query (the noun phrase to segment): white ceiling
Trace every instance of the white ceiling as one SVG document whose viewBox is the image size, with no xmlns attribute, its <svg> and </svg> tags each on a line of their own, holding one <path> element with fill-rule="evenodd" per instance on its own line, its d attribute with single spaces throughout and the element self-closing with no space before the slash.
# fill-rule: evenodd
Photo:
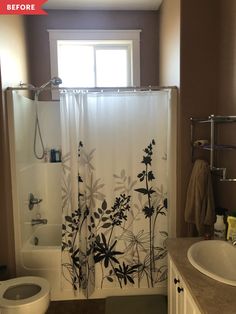
<svg viewBox="0 0 236 314">
<path fill-rule="evenodd" d="M 44 9 L 51 9 L 86 10 L 158 10 L 162 0 L 48 0 L 43 6 Z"/>
</svg>

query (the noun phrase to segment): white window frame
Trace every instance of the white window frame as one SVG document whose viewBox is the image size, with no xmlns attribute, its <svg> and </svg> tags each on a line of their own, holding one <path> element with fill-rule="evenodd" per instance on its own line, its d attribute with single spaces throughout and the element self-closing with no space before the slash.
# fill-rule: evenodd
<svg viewBox="0 0 236 314">
<path fill-rule="evenodd" d="M 50 56 L 51 73 L 51 77 L 58 76 L 58 64 L 57 45 L 57 41 L 62 40 L 72 40 L 97 41 L 110 41 L 112 44 L 112 41 L 132 41 L 131 58 L 131 76 L 130 81 L 132 86 L 140 86 L 140 36 L 141 30 L 78 30 L 56 30 L 48 29 L 49 34 Z M 59 98 L 54 95 L 53 99 Z M 106 45 L 109 46 L 109 44 Z"/>
</svg>

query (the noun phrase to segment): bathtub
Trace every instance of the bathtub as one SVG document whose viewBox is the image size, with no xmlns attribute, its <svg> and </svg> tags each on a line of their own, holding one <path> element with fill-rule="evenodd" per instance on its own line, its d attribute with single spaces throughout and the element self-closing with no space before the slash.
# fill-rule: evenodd
<svg viewBox="0 0 236 314">
<path fill-rule="evenodd" d="M 45 225 L 33 226 L 34 231 L 30 237 L 23 246 L 21 253 L 21 258 L 22 266 L 26 268 L 32 269 L 47 268 L 51 268 L 60 267 L 61 259 L 61 225 L 57 224 L 47 224 Z"/>
<path fill-rule="evenodd" d="M 52 224 L 33 226 L 33 233 L 23 246 L 20 255 L 20 262 L 17 266 L 17 275 L 22 276 L 40 276 L 45 278 L 49 281 L 51 289 L 51 300 L 55 301 L 58 300 L 83 299 L 86 297 L 80 292 L 76 293 L 71 289 L 71 285 L 65 281 L 62 274 L 61 265 L 61 225 Z M 106 289 L 100 289 L 100 284 L 99 282 L 91 298 L 105 298 L 109 296 L 135 295 L 142 294 L 140 295 L 151 294 L 166 294 L 166 286 L 152 289 L 146 288 L 142 288 L 122 289 L 118 288 Z M 38 238 L 38 244 L 35 246 L 35 238 Z"/>
</svg>

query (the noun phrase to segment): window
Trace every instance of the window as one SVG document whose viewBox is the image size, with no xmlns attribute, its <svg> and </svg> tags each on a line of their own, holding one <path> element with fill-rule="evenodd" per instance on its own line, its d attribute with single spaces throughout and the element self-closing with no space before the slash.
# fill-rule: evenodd
<svg viewBox="0 0 236 314">
<path fill-rule="evenodd" d="M 69 87 L 73 86 L 86 87 L 112 87 L 116 86 L 123 87 L 132 85 L 131 80 L 131 42 L 111 44 L 104 42 L 92 41 L 90 42 L 74 40 L 76 41 L 69 41 L 61 40 L 57 42 L 58 64 L 58 76 L 63 79 L 63 85 Z"/>
<path fill-rule="evenodd" d="M 51 68 L 51 76 L 59 76 L 63 82 L 61 86 L 70 87 L 115 87 L 140 86 L 140 49 L 139 45 L 140 39 L 140 30 L 114 30 L 110 31 L 104 30 L 49 30 Z"/>
</svg>

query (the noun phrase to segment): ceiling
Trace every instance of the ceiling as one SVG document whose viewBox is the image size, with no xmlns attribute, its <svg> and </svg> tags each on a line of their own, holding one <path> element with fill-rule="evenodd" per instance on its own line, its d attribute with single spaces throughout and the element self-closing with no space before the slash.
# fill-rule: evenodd
<svg viewBox="0 0 236 314">
<path fill-rule="evenodd" d="M 44 9 L 48 9 L 81 10 L 158 10 L 162 0 L 48 0 L 43 6 Z"/>
</svg>

